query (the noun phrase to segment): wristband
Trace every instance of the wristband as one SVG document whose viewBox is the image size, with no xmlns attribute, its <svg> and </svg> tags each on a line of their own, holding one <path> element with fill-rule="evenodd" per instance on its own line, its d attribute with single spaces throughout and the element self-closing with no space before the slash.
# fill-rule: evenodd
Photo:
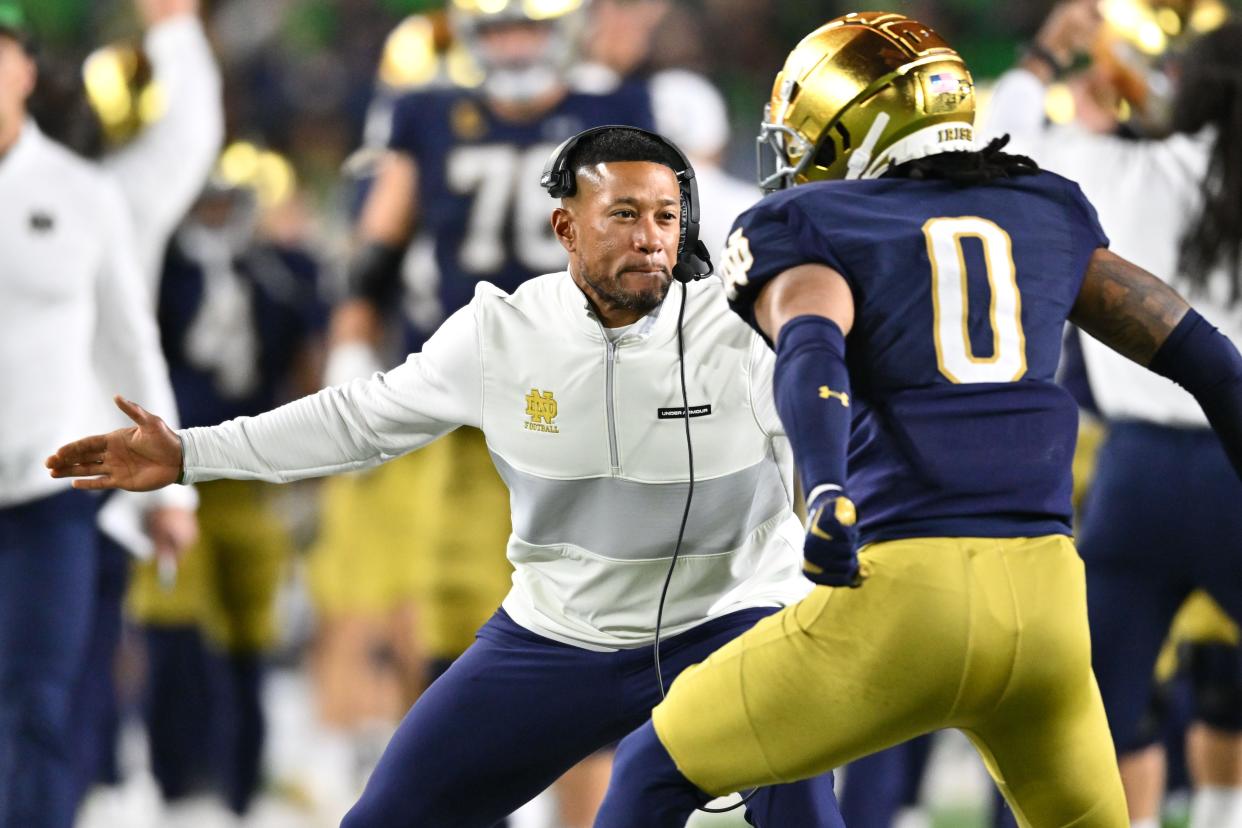
<svg viewBox="0 0 1242 828">
<path fill-rule="evenodd" d="M 1061 62 L 1045 47 L 1033 40 L 1026 47 L 1026 56 L 1046 65 L 1051 72 L 1054 80 L 1063 77 L 1069 67 Z"/>
</svg>

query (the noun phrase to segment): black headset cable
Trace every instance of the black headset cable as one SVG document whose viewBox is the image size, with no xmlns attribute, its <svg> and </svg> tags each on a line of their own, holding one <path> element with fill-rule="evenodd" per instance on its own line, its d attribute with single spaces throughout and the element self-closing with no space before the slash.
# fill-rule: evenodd
<svg viewBox="0 0 1242 828">
<path fill-rule="evenodd" d="M 693 448 L 690 427 L 690 411 L 686 381 L 683 326 L 689 286 L 682 282 L 681 299 L 677 322 L 677 334 L 680 380 L 683 404 L 683 417 L 688 458 L 689 476 L 687 495 L 674 550 L 659 598 L 653 650 L 655 671 L 661 699 L 666 698 L 666 688 L 663 680 L 660 655 L 662 620 L 667 596 L 678 559 L 680 555 L 693 497 L 695 481 Z M 740 801 L 727 807 L 713 808 L 706 805 L 699 806 L 698 810 L 708 813 L 727 813 L 745 805 L 757 792 L 757 788 L 742 796 Z"/>
</svg>

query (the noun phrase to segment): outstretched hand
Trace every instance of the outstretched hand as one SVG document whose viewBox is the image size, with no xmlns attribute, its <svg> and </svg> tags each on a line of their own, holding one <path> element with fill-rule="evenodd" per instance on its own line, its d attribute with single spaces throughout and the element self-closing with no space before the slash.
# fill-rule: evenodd
<svg viewBox="0 0 1242 828">
<path fill-rule="evenodd" d="M 54 478 L 77 477 L 71 484 L 78 489 L 123 489 L 137 492 L 150 491 L 177 482 L 182 468 L 182 448 L 180 440 L 164 421 L 136 404 L 116 395 L 115 404 L 137 425 L 103 434 L 84 438 L 63 446 L 44 462 Z"/>
</svg>

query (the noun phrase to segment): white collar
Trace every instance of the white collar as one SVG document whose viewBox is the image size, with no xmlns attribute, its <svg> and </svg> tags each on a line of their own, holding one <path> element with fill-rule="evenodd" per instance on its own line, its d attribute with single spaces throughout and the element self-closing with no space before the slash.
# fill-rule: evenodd
<svg viewBox="0 0 1242 828">
<path fill-rule="evenodd" d="M 645 316 L 635 322 L 621 338 L 646 338 L 658 333 L 663 334 L 667 332 L 670 338 L 676 333 L 669 328 L 676 323 L 676 311 L 667 315 L 665 324 L 659 324 L 661 319 L 661 311 L 664 305 L 674 298 L 677 289 L 686 290 L 687 286 L 674 279 L 662 303 Z M 569 298 L 569 305 L 582 330 L 599 338 L 606 338 L 601 323 L 590 301 L 567 269 L 564 273 L 564 281 L 568 286 L 566 293 Z M 679 294 L 674 300 L 681 302 Z"/>
</svg>

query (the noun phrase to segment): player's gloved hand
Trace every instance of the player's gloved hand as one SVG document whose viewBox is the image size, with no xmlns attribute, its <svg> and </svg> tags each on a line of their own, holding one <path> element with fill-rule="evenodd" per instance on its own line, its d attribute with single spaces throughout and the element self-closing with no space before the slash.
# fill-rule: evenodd
<svg viewBox="0 0 1242 828">
<path fill-rule="evenodd" d="M 808 507 L 807 533 L 804 548 L 803 575 L 818 585 L 856 587 L 861 585 L 864 578 L 857 555 L 858 537 L 857 520 L 854 504 L 837 489 L 819 494 Z"/>
</svg>

